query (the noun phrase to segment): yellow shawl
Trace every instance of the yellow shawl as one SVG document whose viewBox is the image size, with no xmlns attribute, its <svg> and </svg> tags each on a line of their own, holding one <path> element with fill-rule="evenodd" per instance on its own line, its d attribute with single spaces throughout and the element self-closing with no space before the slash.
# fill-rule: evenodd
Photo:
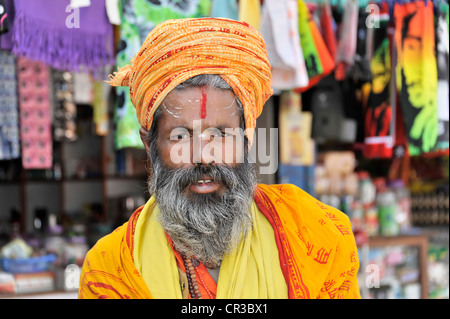
<svg viewBox="0 0 450 319">
<path fill-rule="evenodd" d="M 278 258 L 278 253 L 273 230 L 269 222 L 259 211 L 254 202 L 251 209 L 253 224 L 252 230 L 248 235 L 231 254 L 225 256 L 221 264 L 219 279 L 217 285 L 217 299 L 262 299 L 287 298 L 287 288 Z M 182 297 L 177 263 L 171 246 L 167 240 L 163 229 L 158 220 L 159 209 L 153 196 L 142 210 L 136 225 L 134 239 L 134 262 L 154 298 L 173 299 Z"/>
<path fill-rule="evenodd" d="M 288 184 L 278 185 L 265 185 L 259 184 L 255 198 L 256 207 L 252 208 L 252 214 L 257 220 L 256 225 L 264 228 L 270 223 L 274 233 L 263 239 L 265 244 L 275 241 L 280 268 L 271 265 L 267 275 L 272 275 L 279 281 L 281 277 L 277 269 L 281 270 L 287 292 L 285 296 L 291 298 L 360 298 L 358 283 L 356 277 L 359 266 L 357 251 L 349 220 L 343 213 L 318 201 L 297 187 Z M 140 214 L 144 211 L 148 213 L 152 203 L 148 203 L 135 212 L 128 222 L 100 240 L 88 253 L 85 259 L 80 280 L 79 298 L 154 298 L 150 291 L 161 286 L 156 281 L 150 290 L 136 266 L 134 252 L 139 250 L 135 247 L 134 237 Z M 244 246 L 249 244 L 254 245 L 255 239 L 247 238 L 233 256 L 227 257 L 222 264 L 219 278 L 217 297 L 228 298 L 246 297 L 256 293 L 243 294 L 243 288 L 233 289 L 233 287 L 243 287 L 242 267 L 233 269 L 235 265 L 250 267 L 242 258 L 249 258 L 249 251 Z M 164 249 L 164 253 L 158 253 L 158 257 L 164 260 L 160 263 L 166 272 L 170 268 L 169 276 L 173 276 L 168 290 L 177 292 L 178 274 L 169 249 Z M 166 291 L 158 292 L 154 291 L 154 296 L 161 298 L 180 298 L 182 293 L 173 295 Z M 155 234 L 156 245 L 168 245 L 164 237 Z M 282 296 L 278 292 L 261 298 L 274 298 Z M 266 227 L 255 233 L 260 234 L 268 231 Z M 259 258 L 264 258 L 259 254 L 253 254 Z M 253 288 L 244 288 L 251 292 Z M 279 287 L 284 285 L 273 285 Z"/>
</svg>

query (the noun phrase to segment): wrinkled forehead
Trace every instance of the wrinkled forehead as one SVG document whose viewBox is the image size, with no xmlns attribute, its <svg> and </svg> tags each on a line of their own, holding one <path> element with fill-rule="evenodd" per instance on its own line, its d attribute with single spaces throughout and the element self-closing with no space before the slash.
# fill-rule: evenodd
<svg viewBox="0 0 450 319">
<path fill-rule="evenodd" d="M 239 107 L 235 94 L 232 90 L 219 89 L 208 86 L 204 86 L 200 87 L 192 87 L 179 89 L 175 89 L 169 93 L 163 101 L 160 107 L 165 114 L 175 119 L 180 119 L 182 118 L 196 120 L 204 120 L 213 119 L 217 117 L 229 117 L 240 116 Z"/>
</svg>

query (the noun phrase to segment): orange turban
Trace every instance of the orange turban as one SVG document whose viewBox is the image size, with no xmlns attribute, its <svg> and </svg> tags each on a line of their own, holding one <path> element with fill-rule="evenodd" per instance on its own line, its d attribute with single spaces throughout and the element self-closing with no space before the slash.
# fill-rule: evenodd
<svg viewBox="0 0 450 319">
<path fill-rule="evenodd" d="M 264 103 L 272 95 L 270 65 L 264 41 L 260 33 L 246 23 L 222 18 L 189 18 L 168 20 L 156 26 L 148 35 L 140 50 L 130 63 L 109 76 L 111 86 L 129 86 L 131 100 L 136 109 L 137 116 L 140 123 L 146 130 L 150 129 L 155 111 L 165 98 L 177 85 L 194 76 L 202 74 L 219 74 L 232 88 L 243 104 L 245 122 L 248 139 L 252 143 L 256 119 L 261 114 Z"/>
</svg>

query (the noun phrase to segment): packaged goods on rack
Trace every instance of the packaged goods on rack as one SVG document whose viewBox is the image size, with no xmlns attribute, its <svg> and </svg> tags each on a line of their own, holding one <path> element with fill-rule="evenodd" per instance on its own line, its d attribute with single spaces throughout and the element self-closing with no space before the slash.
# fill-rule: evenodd
<svg viewBox="0 0 450 319">
<path fill-rule="evenodd" d="M 449 224 L 449 197 L 448 184 L 438 188 L 433 191 L 421 191 L 412 193 L 411 205 L 412 223 L 417 226 L 441 226 Z"/>
<path fill-rule="evenodd" d="M 49 222 L 43 222 L 45 229 L 37 229 L 38 232 L 33 235 L 29 234 L 22 236 L 16 231 L 14 236 L 4 245 L 0 247 L 0 293 L 7 294 L 18 294 L 44 292 L 55 290 L 66 290 L 64 276 L 66 268 L 71 265 L 79 267 L 83 264 L 85 256 L 89 248 L 86 242 L 85 230 L 85 226 L 75 224 L 71 227 L 66 227 L 67 232 L 63 232 L 61 225 L 55 224 L 56 220 L 55 216 L 51 214 L 49 217 Z"/>
<path fill-rule="evenodd" d="M 429 291 L 429 296 L 434 299 L 449 298 L 449 240 L 448 227 L 446 230 L 441 228 L 439 231 L 434 231 L 430 238 L 430 244 L 428 252 L 428 261 Z"/>
<path fill-rule="evenodd" d="M 53 290 L 55 282 L 52 270 L 56 257 L 54 254 L 38 254 L 24 239 L 17 237 L 2 247 L 0 251 L 0 285 L 0 293 L 23 293 L 49 291 Z"/>
<path fill-rule="evenodd" d="M 52 254 L 43 255 L 43 256 L 23 258 L 4 258 L 0 259 L 2 268 L 5 272 L 12 273 L 34 273 L 47 271 L 52 263 L 56 260 L 56 256 Z"/>
<path fill-rule="evenodd" d="M 316 192 L 321 200 L 328 204 L 340 209 L 350 217 L 353 229 L 363 230 L 369 236 L 395 236 L 401 234 L 408 234 L 411 229 L 411 196 L 409 191 L 404 185 L 402 181 L 396 180 L 387 183 L 385 178 L 372 178 L 367 171 L 354 172 L 355 166 L 355 159 L 351 152 L 330 152 L 325 154 L 325 166 L 317 165 L 315 182 Z M 349 167 L 340 173 L 335 167 Z M 342 164 L 339 156 L 350 156 L 348 160 L 343 159 Z"/>
<path fill-rule="evenodd" d="M 0 271 L 0 294 L 10 294 L 15 293 L 15 284 L 14 277 L 12 274 Z"/>
<path fill-rule="evenodd" d="M 369 298 L 382 299 L 419 299 L 421 295 L 420 291 L 421 289 L 419 279 L 420 274 L 418 260 L 418 249 L 414 247 L 393 246 L 384 248 L 374 248 L 369 251 L 369 264 L 378 265 L 380 277 L 379 280 L 379 288 L 369 289 Z"/>
</svg>

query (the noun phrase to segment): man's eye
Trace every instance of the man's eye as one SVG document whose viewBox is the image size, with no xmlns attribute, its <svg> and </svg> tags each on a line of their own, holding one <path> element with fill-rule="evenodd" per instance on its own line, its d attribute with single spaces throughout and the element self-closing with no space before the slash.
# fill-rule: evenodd
<svg viewBox="0 0 450 319">
<path fill-rule="evenodd" d="M 232 135 L 224 131 L 220 131 L 218 130 L 216 131 L 212 134 L 212 136 L 217 137 L 223 138 L 231 136 Z"/>
<path fill-rule="evenodd" d="M 180 140 L 189 138 L 189 134 L 183 133 L 179 133 L 181 134 L 175 134 L 170 137 L 171 140 Z"/>
</svg>

